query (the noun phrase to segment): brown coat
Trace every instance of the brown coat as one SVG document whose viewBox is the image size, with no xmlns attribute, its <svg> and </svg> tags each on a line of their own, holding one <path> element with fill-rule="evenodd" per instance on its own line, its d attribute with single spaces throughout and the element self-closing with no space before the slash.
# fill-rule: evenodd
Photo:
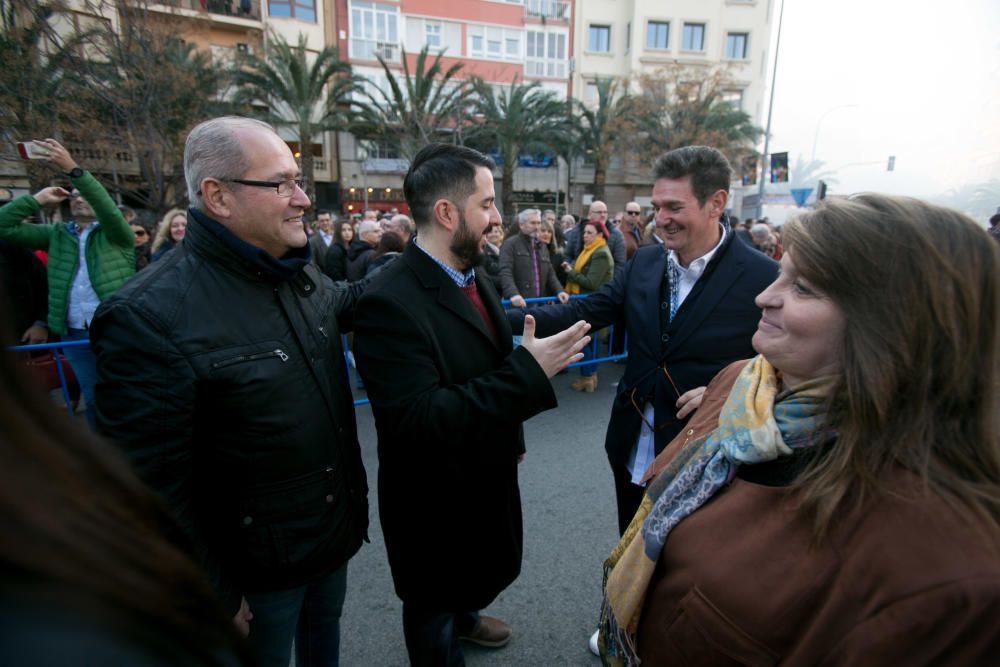
<svg viewBox="0 0 1000 667">
<path fill-rule="evenodd" d="M 810 547 L 811 525 L 796 514 L 787 488 L 757 485 L 737 478 L 723 491 L 676 527 L 668 539 L 648 591 L 638 631 L 638 653 L 644 665 L 987 665 L 1000 663 L 1000 554 L 996 532 L 947 505 L 940 495 L 924 490 L 915 476 L 900 469 L 887 481 L 892 493 L 867 504 L 863 510 L 841 520 L 821 547 Z M 686 441 L 712 429 L 743 361 L 725 368 L 709 386 L 700 409 L 686 429 L 662 453 L 650 469 L 662 469 Z"/>
</svg>

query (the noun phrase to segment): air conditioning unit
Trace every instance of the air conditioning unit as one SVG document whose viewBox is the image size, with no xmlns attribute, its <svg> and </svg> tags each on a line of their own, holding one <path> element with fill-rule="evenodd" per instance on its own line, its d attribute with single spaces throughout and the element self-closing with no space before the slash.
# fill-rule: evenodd
<svg viewBox="0 0 1000 667">
<path fill-rule="evenodd" d="M 236 46 L 238 52 L 245 55 L 252 55 L 253 51 L 252 47 L 246 43 L 237 43 Z"/>
</svg>

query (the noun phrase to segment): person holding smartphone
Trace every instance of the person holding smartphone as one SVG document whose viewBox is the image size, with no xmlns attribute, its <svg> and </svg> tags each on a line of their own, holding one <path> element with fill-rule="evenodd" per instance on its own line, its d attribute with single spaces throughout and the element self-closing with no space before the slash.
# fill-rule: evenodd
<svg viewBox="0 0 1000 667">
<path fill-rule="evenodd" d="M 91 320 L 99 304 L 113 294 L 135 272 L 134 233 L 106 190 L 91 174 L 80 167 L 66 148 L 54 139 L 32 141 L 31 159 L 45 160 L 65 174 L 72 184 L 71 191 L 60 187 L 47 187 L 32 195 L 23 195 L 0 209 L 0 238 L 25 247 L 48 252 L 48 329 L 68 341 L 86 339 Z M 96 377 L 96 360 L 89 347 L 71 347 L 64 350 L 78 380 L 85 401 L 87 422 L 94 428 L 93 387 Z M 70 198 L 71 219 L 67 222 L 48 224 L 34 224 L 24 221 L 45 206 L 58 204 Z"/>
</svg>

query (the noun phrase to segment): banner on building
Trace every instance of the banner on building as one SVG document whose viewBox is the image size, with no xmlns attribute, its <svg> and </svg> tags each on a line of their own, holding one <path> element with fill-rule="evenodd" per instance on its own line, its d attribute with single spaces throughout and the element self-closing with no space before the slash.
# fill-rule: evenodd
<svg viewBox="0 0 1000 667">
<path fill-rule="evenodd" d="M 770 157 L 770 183 L 785 183 L 789 181 L 788 154 L 786 151 L 781 153 L 773 153 Z"/>
<path fill-rule="evenodd" d="M 756 185 L 758 177 L 757 171 L 758 167 L 758 156 L 748 156 L 743 158 L 741 168 L 741 181 L 743 186 L 749 186 Z"/>
</svg>

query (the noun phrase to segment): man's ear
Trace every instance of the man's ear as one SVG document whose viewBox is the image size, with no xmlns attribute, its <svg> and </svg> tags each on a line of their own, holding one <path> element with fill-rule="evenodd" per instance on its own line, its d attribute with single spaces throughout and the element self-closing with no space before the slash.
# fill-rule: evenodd
<svg viewBox="0 0 1000 667">
<path fill-rule="evenodd" d="M 720 189 L 711 195 L 705 204 L 709 206 L 709 212 L 712 217 L 719 218 L 725 212 L 728 199 L 728 191 Z"/>
<path fill-rule="evenodd" d="M 215 179 L 207 178 L 201 182 L 201 198 L 203 202 L 206 213 L 216 220 L 228 219 L 232 214 L 231 206 L 232 202 L 232 192 L 222 186 L 220 182 Z"/>
<path fill-rule="evenodd" d="M 447 199 L 442 198 L 435 202 L 432 209 L 432 216 L 435 222 L 449 232 L 453 232 L 458 228 L 459 218 L 459 212 L 457 207 L 454 203 Z"/>
</svg>

